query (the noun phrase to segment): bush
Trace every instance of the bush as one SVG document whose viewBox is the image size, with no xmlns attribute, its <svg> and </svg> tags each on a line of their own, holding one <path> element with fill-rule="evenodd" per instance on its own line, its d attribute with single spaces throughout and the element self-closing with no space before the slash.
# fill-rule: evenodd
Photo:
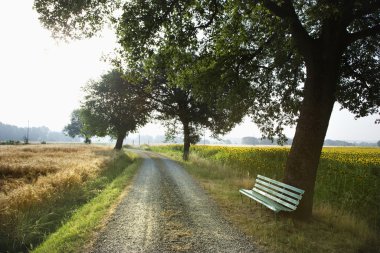
<svg viewBox="0 0 380 253">
<path fill-rule="evenodd" d="M 21 142 L 17 140 L 18 141 L 10 140 L 6 140 L 8 141 L 4 141 L 0 142 L 0 145 L 17 145 L 21 144 Z"/>
</svg>

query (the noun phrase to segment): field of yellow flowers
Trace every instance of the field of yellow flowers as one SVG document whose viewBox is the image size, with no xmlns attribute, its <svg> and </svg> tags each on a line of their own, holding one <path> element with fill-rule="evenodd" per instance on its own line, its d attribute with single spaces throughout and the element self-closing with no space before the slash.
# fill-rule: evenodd
<svg viewBox="0 0 380 253">
<path fill-rule="evenodd" d="M 352 147 L 325 147 L 322 152 L 317 178 L 314 201 L 315 205 L 327 204 L 333 207 L 337 210 L 343 210 L 347 213 L 364 218 L 372 225 L 380 230 L 380 148 Z M 283 172 L 289 150 L 287 147 L 237 147 L 215 146 L 192 146 L 191 151 L 193 155 L 221 163 L 228 170 L 236 176 L 246 179 L 246 182 L 253 182 L 258 173 L 275 179 L 282 180 Z M 166 147 L 173 150 L 181 150 L 181 146 L 174 145 Z"/>
</svg>

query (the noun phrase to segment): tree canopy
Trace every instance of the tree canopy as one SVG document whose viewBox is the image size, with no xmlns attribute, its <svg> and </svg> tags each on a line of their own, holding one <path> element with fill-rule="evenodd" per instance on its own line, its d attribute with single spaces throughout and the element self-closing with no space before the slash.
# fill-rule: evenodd
<svg viewBox="0 0 380 253">
<path fill-rule="evenodd" d="M 342 106 L 360 117 L 379 112 L 379 49 L 378 45 L 379 19 L 379 1 L 351 0 L 331 3 L 324 1 L 286 1 L 282 4 L 278 4 L 274 1 L 216 1 L 212 0 L 202 1 L 128 1 L 123 4 L 118 1 L 99 0 L 95 1 L 68 1 L 36 0 L 34 6 L 40 16 L 40 21 L 58 37 L 73 38 L 93 36 L 105 22 L 115 22 L 121 45 L 136 59 L 147 56 L 159 47 L 170 44 L 183 48 L 191 48 L 204 57 L 212 57 L 202 61 L 203 70 L 216 72 L 218 68 L 223 71 L 235 71 L 240 79 L 251 83 L 254 95 L 250 113 L 264 134 L 269 137 L 280 134 L 284 125 L 294 125 L 298 117 L 300 105 L 303 98 L 302 87 L 306 77 L 304 56 L 314 51 L 304 42 L 309 41 L 316 45 L 324 41 L 326 46 L 335 44 L 341 48 L 330 49 L 342 51 L 340 76 L 336 90 L 336 99 Z M 331 43 L 329 39 L 329 30 L 331 35 L 340 33 L 342 38 Z M 114 14 L 117 9 L 122 9 L 120 19 Z"/>
<path fill-rule="evenodd" d="M 71 117 L 70 123 L 64 127 L 63 132 L 69 136 L 73 138 L 77 137 L 81 137 L 85 138 L 84 142 L 88 144 L 92 143 L 91 142 L 91 134 L 85 125 L 82 114 L 84 110 L 78 109 L 77 109 L 72 112 Z"/>
<path fill-rule="evenodd" d="M 279 126 L 276 130 L 282 130 L 281 126 L 295 123 L 303 96 L 303 84 L 306 78 L 306 65 L 313 66 L 306 58 L 313 58 L 312 54 L 323 51 L 340 52 L 339 63 L 340 75 L 337 81 L 336 99 L 341 105 L 360 117 L 379 112 L 380 98 L 379 85 L 380 80 L 379 67 L 379 36 L 380 26 L 379 1 L 337 1 L 333 3 L 322 1 L 284 1 L 279 4 L 274 1 L 160 1 L 129 1 L 124 4 L 122 17 L 119 21 L 118 32 L 121 44 L 133 56 L 139 57 L 148 55 L 158 47 L 168 44 L 174 44 L 186 49 L 196 47 L 200 55 L 208 59 L 203 61 L 203 67 L 209 69 L 224 68 L 223 74 L 235 71 L 238 78 L 249 81 L 253 89 L 253 100 L 251 111 L 255 121 L 266 133 L 271 134 L 274 121 Z"/>
<path fill-rule="evenodd" d="M 103 28 L 104 23 L 111 21 L 110 18 L 115 10 L 119 7 L 121 1 L 101 0 L 92 1 L 84 0 L 36 0 L 34 3 L 34 8 L 40 15 L 39 19 L 46 28 L 53 32 L 53 36 L 56 38 L 65 39 L 69 38 L 76 39 L 84 37 L 92 37 Z"/>
<path fill-rule="evenodd" d="M 115 149 L 121 149 L 123 141 L 127 134 L 134 131 L 139 127 L 145 125 L 149 119 L 151 108 L 149 99 L 142 93 L 138 93 L 135 87 L 140 84 L 131 83 L 125 79 L 119 70 L 112 70 L 106 74 L 102 75 L 99 81 L 90 81 L 83 91 L 87 92 L 81 107 L 83 118 L 88 130 L 95 135 L 102 137 L 108 135 L 117 139 Z"/>
</svg>

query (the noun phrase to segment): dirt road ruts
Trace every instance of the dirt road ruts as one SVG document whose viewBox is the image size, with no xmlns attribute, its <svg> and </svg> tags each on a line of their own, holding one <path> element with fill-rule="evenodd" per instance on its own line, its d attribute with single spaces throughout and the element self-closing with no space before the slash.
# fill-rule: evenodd
<svg viewBox="0 0 380 253">
<path fill-rule="evenodd" d="M 183 168 L 173 161 L 167 158 L 150 152 L 136 151 L 144 160 L 141 167 L 137 173 L 130 191 L 116 209 L 105 229 L 100 234 L 91 252 L 227 252 L 254 252 L 258 251 L 250 241 L 221 217 L 215 204 Z"/>
</svg>

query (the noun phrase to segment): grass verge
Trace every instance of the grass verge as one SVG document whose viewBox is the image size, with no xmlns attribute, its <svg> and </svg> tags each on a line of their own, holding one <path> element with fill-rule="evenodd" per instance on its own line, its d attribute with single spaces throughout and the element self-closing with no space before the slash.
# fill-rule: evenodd
<svg viewBox="0 0 380 253">
<path fill-rule="evenodd" d="M 138 161 L 127 167 L 116 177 L 114 179 L 102 192 L 86 204 L 78 209 L 67 222 L 54 233 L 48 236 L 48 238 L 32 252 L 40 253 L 41 252 L 81 252 L 85 246 L 89 241 L 94 233 L 101 228 L 103 218 L 108 214 L 110 208 L 120 196 L 124 189 L 130 182 L 140 164 L 140 159 Z"/>
<path fill-rule="evenodd" d="M 268 209 L 245 197 L 241 198 L 237 189 L 252 187 L 253 180 L 249 175 L 247 176 L 225 163 L 201 157 L 193 152 L 188 162 L 181 161 L 182 151 L 163 147 L 151 147 L 152 150 L 165 154 L 178 161 L 185 167 L 190 174 L 194 176 L 217 203 L 227 219 L 231 221 L 249 236 L 265 250 L 269 252 L 364 252 L 380 252 L 380 236 L 365 219 L 351 214 L 350 210 L 340 209 L 326 202 L 316 202 L 313 212 L 313 219 L 309 223 L 297 222 L 281 215 L 276 218 L 275 214 Z"/>
</svg>

